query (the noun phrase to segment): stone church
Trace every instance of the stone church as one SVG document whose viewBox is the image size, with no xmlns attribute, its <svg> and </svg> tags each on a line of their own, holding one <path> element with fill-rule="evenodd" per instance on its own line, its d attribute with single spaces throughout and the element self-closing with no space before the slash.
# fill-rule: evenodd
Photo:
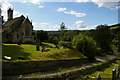
<svg viewBox="0 0 120 80">
<path fill-rule="evenodd" d="M 30 19 L 29 21 L 28 17 L 26 18 L 22 15 L 19 17 L 13 18 L 13 10 L 10 8 L 7 10 L 8 20 L 7 22 L 3 24 L 2 29 L 2 42 L 5 43 L 19 43 L 17 42 L 25 43 L 29 43 L 34 42 L 34 41 L 33 26 L 31 21 L 30 23 Z"/>
<path fill-rule="evenodd" d="M 1 5 L 0 8 L 0 29 L 2 26 L 3 20 L 3 16 L 1 15 L 2 11 L 1 10 Z"/>
</svg>

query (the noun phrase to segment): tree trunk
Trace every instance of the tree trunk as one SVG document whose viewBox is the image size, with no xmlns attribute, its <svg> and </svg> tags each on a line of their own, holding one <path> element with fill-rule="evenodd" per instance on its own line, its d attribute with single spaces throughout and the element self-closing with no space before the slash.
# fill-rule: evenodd
<svg viewBox="0 0 120 80">
<path fill-rule="evenodd" d="M 36 49 L 38 51 L 40 51 L 39 46 L 37 44 Z"/>
</svg>

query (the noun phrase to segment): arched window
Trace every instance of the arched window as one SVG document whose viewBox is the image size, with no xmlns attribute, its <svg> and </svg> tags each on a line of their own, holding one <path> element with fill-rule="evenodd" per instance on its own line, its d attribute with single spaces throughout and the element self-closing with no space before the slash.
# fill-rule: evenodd
<svg viewBox="0 0 120 80">
<path fill-rule="evenodd" d="M 30 36 L 30 29 L 31 28 L 27 27 L 25 29 L 25 36 Z"/>
</svg>

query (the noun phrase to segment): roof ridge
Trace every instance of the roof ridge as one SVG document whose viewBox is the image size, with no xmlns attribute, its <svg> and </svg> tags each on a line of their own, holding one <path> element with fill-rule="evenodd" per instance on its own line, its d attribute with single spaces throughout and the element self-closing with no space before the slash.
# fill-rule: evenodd
<svg viewBox="0 0 120 80">
<path fill-rule="evenodd" d="M 11 27 L 11 26 L 19 21 L 20 23 L 19 24 L 24 21 L 23 20 L 25 17 L 22 15 L 19 17 L 17 17 L 11 20 L 6 22 L 3 26 L 2 29 L 3 27 L 3 31 L 2 31 L 3 33 L 6 29 Z M 13 30 L 9 33 L 11 33 L 15 31 L 19 26 L 18 24 L 18 27 L 17 27 Z M 21 22 L 21 20 L 22 20 L 22 21 Z"/>
</svg>

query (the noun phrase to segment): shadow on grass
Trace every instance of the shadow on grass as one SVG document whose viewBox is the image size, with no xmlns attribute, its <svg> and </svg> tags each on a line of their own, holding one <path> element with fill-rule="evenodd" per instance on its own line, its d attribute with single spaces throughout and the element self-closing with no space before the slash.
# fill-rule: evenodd
<svg viewBox="0 0 120 80">
<path fill-rule="evenodd" d="M 27 60 L 31 58 L 29 58 L 30 54 L 31 53 L 26 53 L 23 48 L 17 45 L 2 45 L 2 57 L 7 56 L 11 57 L 13 60 L 20 59 L 21 60 L 22 59 L 23 60 Z"/>
</svg>

